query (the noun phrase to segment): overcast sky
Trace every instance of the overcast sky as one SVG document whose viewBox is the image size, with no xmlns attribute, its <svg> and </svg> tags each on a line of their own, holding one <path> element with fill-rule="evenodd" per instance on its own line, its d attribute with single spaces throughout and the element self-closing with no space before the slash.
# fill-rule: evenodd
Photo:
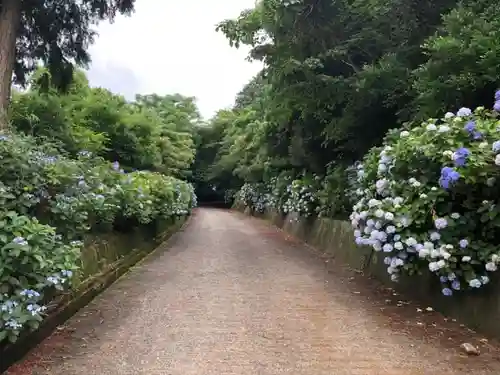
<svg viewBox="0 0 500 375">
<path fill-rule="evenodd" d="M 215 25 L 224 19 L 238 16 L 241 11 L 254 6 L 256 0 L 136 0 L 136 12 L 130 17 L 118 17 L 114 23 L 102 22 L 98 28 L 99 36 L 90 50 L 93 61 L 88 74 L 91 85 L 103 87 L 132 99 L 136 93 L 145 94 L 149 93 L 166 94 L 179 93 L 188 96 L 195 96 L 198 100 L 198 105 L 203 116 L 208 119 L 219 109 L 228 107 L 233 104 L 235 96 L 250 79 L 262 68 L 260 63 L 250 63 L 245 60 L 249 49 L 232 49 L 223 34 L 215 32 Z"/>
</svg>

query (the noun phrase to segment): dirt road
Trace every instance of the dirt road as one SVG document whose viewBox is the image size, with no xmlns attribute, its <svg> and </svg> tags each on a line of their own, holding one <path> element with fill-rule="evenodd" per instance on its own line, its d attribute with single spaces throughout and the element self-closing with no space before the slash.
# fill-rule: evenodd
<svg viewBox="0 0 500 375">
<path fill-rule="evenodd" d="M 376 291 L 361 277 L 354 278 L 339 267 L 338 272 L 327 273 L 323 263 L 305 247 L 264 222 L 235 213 L 213 209 L 198 209 L 189 224 L 160 250 L 113 285 L 9 371 L 10 375 L 30 374 L 43 375 L 265 375 L 270 374 L 313 375 L 399 375 L 500 374 L 500 368 L 496 348 L 483 346 L 481 356 L 471 358 L 461 354 L 459 347 L 462 340 L 478 342 L 478 338 L 435 313 L 416 312 L 416 305 L 397 302 L 401 296 L 384 295 Z"/>
</svg>

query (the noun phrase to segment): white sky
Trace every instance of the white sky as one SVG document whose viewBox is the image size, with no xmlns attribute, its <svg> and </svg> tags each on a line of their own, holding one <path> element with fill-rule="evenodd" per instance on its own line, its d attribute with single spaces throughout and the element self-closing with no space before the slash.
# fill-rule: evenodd
<svg viewBox="0 0 500 375">
<path fill-rule="evenodd" d="M 119 16 L 112 25 L 107 22 L 101 23 L 97 29 L 99 36 L 90 50 L 93 61 L 88 73 L 90 85 L 103 87 L 132 99 L 136 93 L 145 94 L 149 93 L 166 94 L 179 93 L 183 95 L 196 97 L 201 114 L 206 118 L 210 118 L 217 110 L 231 106 L 236 95 L 243 87 L 263 66 L 257 62 L 249 63 L 245 59 L 249 50 L 232 48 L 223 34 L 215 32 L 215 25 L 224 19 L 237 17 L 242 10 L 253 7 L 256 0 L 136 0 L 135 13 L 130 17 Z"/>
</svg>

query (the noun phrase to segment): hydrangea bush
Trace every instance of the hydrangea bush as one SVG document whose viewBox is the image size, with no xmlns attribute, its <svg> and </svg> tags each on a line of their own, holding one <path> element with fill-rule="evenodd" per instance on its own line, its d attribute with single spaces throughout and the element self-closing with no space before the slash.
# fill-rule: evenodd
<svg viewBox="0 0 500 375">
<path fill-rule="evenodd" d="M 311 182 L 307 178 L 302 179 L 296 179 L 291 182 L 291 184 L 287 186 L 288 198 L 283 205 L 282 210 L 285 213 L 296 213 L 302 216 L 309 216 L 316 211 L 317 201 L 315 194 L 316 190 Z"/>
<path fill-rule="evenodd" d="M 283 208 L 285 204 L 289 198 L 290 193 L 288 188 L 292 181 L 293 181 L 293 177 L 288 174 L 284 173 L 279 176 L 271 178 L 268 184 L 268 189 L 267 198 L 268 208 L 275 210 L 281 213 L 284 213 Z"/>
<path fill-rule="evenodd" d="M 56 234 L 54 228 L 41 224 L 37 221 L 11 211 L 0 213 L 0 247 L 0 341 L 8 338 L 12 343 L 16 340 L 22 330 L 26 328 L 33 329 L 37 328 L 42 319 L 45 308 L 40 302 L 46 289 L 53 287 L 59 289 L 71 284 L 71 276 L 76 269 L 77 261 L 82 244 L 80 241 L 65 242 L 60 235 Z"/>
<path fill-rule="evenodd" d="M 372 149 L 357 168 L 358 179 L 355 192 L 359 198 L 350 217 L 357 244 L 370 247 L 384 255 L 384 261 L 392 280 L 397 281 L 401 273 L 414 274 L 426 269 L 440 279 L 442 293 L 448 297 L 458 290 L 479 288 L 488 283 L 490 273 L 496 271 L 500 262 L 500 197 L 498 192 L 500 187 L 500 123 L 496 115 L 500 108 L 500 91 L 495 94 L 494 112 L 481 107 L 473 111 L 463 107 L 455 113 L 448 112 L 442 119 L 430 119 L 407 130 L 397 130 L 389 132 L 382 147 Z"/>
<path fill-rule="evenodd" d="M 316 181 L 318 179 L 305 178 L 293 180 L 289 175 L 283 175 L 283 176 L 271 178 L 269 184 L 259 183 L 245 183 L 236 195 L 236 199 L 256 211 L 262 213 L 269 209 L 273 209 L 285 214 L 294 212 L 303 216 L 309 216 L 314 214 L 317 203 L 317 199 L 315 195 L 315 189 L 312 181 Z"/>
<path fill-rule="evenodd" d="M 236 195 L 236 200 L 242 202 L 246 206 L 257 212 L 263 213 L 268 205 L 267 196 L 267 190 L 265 185 L 261 183 L 257 184 L 258 183 L 251 184 L 246 182 L 241 188 Z"/>
<path fill-rule="evenodd" d="M 7 339 L 14 343 L 21 332 L 27 329 L 36 329 L 43 318 L 45 297 L 50 289 L 62 289 L 70 286 L 73 274 L 77 272 L 84 235 L 90 231 L 111 231 L 119 220 L 130 220 L 134 223 L 147 224 L 159 219 L 186 215 L 196 204 L 196 196 L 191 184 L 154 172 L 139 172 L 125 173 L 117 162 L 109 163 L 87 151 L 80 152 L 76 160 L 59 153 L 51 144 L 40 145 L 31 137 L 11 133 L 0 135 L 0 216 L 0 342 Z"/>
</svg>

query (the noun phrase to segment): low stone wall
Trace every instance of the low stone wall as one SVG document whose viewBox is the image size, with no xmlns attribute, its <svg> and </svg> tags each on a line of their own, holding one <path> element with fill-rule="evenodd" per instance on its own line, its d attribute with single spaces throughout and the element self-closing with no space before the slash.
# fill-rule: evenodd
<svg viewBox="0 0 500 375">
<path fill-rule="evenodd" d="M 141 260 L 156 249 L 159 245 L 180 229 L 186 220 L 186 216 L 176 219 L 155 223 L 150 225 L 132 229 L 130 232 L 124 233 L 114 232 L 88 236 L 85 241 L 85 245 L 82 251 L 80 270 L 75 276 L 73 287 L 71 291 L 54 296 L 51 300 L 48 315 L 36 331 L 22 335 L 16 343 L 0 346 L 0 374 L 15 362 L 19 360 L 30 350 L 53 332 L 57 327 L 63 323 Z"/>
<path fill-rule="evenodd" d="M 404 277 L 397 283 L 391 281 L 386 270 L 387 266 L 383 262 L 383 254 L 378 253 L 367 247 L 359 247 L 355 245 L 352 228 L 349 222 L 324 218 L 304 218 L 292 213 L 285 217 L 275 212 L 268 212 L 262 216 L 287 232 L 316 248 L 337 263 L 346 265 L 351 268 L 361 271 L 366 275 L 374 277 L 381 282 L 397 290 L 406 296 L 430 306 L 445 315 L 456 319 L 470 328 L 481 332 L 487 336 L 500 339 L 500 325 L 496 320 L 500 314 L 500 293 L 496 292 L 500 284 L 498 277 L 493 276 L 490 284 L 479 290 L 457 293 L 452 297 L 446 297 L 441 294 L 439 280 L 429 272 L 425 272 L 421 275 L 409 277 Z M 246 214 L 252 214 L 247 209 Z M 234 207 L 242 211 L 241 207 Z"/>
</svg>

